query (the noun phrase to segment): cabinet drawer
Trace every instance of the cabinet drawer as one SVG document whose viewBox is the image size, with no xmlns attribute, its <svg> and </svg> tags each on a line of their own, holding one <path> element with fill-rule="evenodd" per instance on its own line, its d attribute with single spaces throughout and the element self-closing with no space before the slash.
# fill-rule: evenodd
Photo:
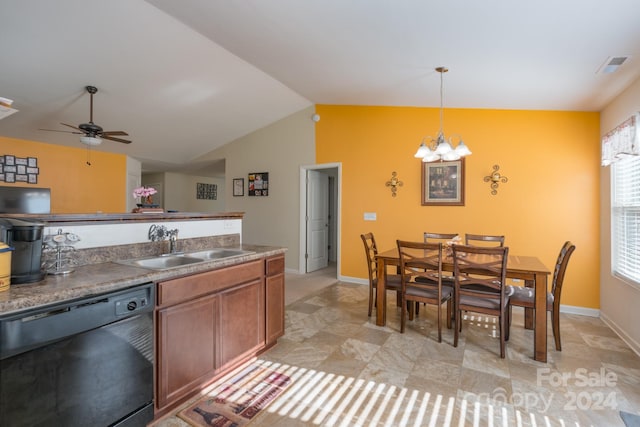
<svg viewBox="0 0 640 427">
<path fill-rule="evenodd" d="M 230 267 L 226 267 L 219 269 L 170 280 L 158 283 L 158 304 L 160 307 L 174 304 L 200 296 L 219 291 L 226 288 L 260 278 L 264 275 L 264 261 L 258 260 Z"/>
<path fill-rule="evenodd" d="M 266 259 L 266 275 L 271 276 L 282 273 L 284 272 L 285 264 L 285 260 L 284 256 L 279 256 L 275 257 Z"/>
</svg>

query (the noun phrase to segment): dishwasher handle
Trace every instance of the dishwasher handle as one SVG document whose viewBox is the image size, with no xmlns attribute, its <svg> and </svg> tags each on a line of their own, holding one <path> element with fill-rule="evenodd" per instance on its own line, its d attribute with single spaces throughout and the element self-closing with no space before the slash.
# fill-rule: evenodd
<svg viewBox="0 0 640 427">
<path fill-rule="evenodd" d="M 143 313 L 153 311 L 155 298 L 154 284 L 149 283 L 125 290 L 82 299 L 69 303 L 50 306 L 45 309 L 30 310 L 14 316 L 0 319 L 0 360 L 43 346 L 56 341 Z"/>
</svg>

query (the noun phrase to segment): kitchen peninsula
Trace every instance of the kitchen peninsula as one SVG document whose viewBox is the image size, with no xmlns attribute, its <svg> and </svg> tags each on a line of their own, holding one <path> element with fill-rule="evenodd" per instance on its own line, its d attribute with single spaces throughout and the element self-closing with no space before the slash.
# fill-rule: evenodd
<svg viewBox="0 0 640 427">
<path fill-rule="evenodd" d="M 41 282 L 11 286 L 8 291 L 0 293 L 0 319 L 67 301 L 73 301 L 153 283 L 155 288 L 154 331 L 154 410 L 156 419 L 167 413 L 216 379 L 275 344 L 284 331 L 284 260 L 285 248 L 245 244 L 241 237 L 242 213 L 199 214 L 190 213 L 156 214 L 38 215 L 15 215 L 21 218 L 45 222 L 45 235 L 71 232 L 80 237 L 73 251 L 75 262 L 74 271 L 67 275 L 49 275 Z M 168 254 L 168 240 L 149 241 L 150 226 L 160 226 L 176 230 L 178 251 L 186 255 L 215 248 L 233 248 L 242 251 L 240 255 L 213 259 L 167 268 L 144 268 L 120 262 L 124 260 Z"/>
</svg>

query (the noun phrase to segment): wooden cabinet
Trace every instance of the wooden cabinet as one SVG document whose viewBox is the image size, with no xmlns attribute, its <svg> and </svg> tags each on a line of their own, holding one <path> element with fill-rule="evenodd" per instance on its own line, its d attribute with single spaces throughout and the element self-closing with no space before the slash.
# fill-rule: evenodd
<svg viewBox="0 0 640 427">
<path fill-rule="evenodd" d="M 159 282 L 157 291 L 156 380 L 156 417 L 162 416 L 231 369 L 275 344 L 278 338 L 284 334 L 284 256 L 280 255 L 232 266 Z"/>
<path fill-rule="evenodd" d="M 242 264 L 169 280 L 158 283 L 156 375 L 156 415 L 162 414 L 191 396 L 194 392 L 210 383 L 225 367 L 264 346 L 264 260 L 257 260 Z"/>
<path fill-rule="evenodd" d="M 216 328 L 219 296 L 212 295 L 159 310 L 157 316 L 158 338 L 158 348 L 156 362 L 158 367 L 157 374 L 157 406 L 162 407 L 192 390 L 196 386 L 210 378 L 216 369 L 216 357 L 217 343 L 213 332 Z"/>
<path fill-rule="evenodd" d="M 284 336 L 285 326 L 284 316 L 285 310 L 285 292 L 284 269 L 284 256 L 280 255 L 266 259 L 266 281 L 265 285 L 266 291 L 266 342 L 267 346 L 274 345 L 279 337 Z"/>
<path fill-rule="evenodd" d="M 262 276 L 260 279 L 222 292 L 220 296 L 221 307 L 220 326 L 221 365 L 231 364 L 255 353 L 265 346 L 265 302 L 263 281 Z"/>
</svg>

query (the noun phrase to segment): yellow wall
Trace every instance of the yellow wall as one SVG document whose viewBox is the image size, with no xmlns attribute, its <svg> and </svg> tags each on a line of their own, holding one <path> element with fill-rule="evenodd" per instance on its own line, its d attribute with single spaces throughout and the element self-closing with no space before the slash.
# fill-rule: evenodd
<svg viewBox="0 0 640 427">
<path fill-rule="evenodd" d="M 76 148 L 17 139 L 0 137 L 0 155 L 10 154 L 19 157 L 36 157 L 39 169 L 38 184 L 0 182 L 3 186 L 40 187 L 51 188 L 51 212 L 56 214 L 67 213 L 93 213 L 97 212 L 112 213 L 126 212 L 126 156 L 93 150 L 89 152 L 91 166 L 86 165 L 88 152 L 86 148 Z"/>
<path fill-rule="evenodd" d="M 489 234 L 504 234 L 512 255 L 536 255 L 552 270 L 562 244 L 567 240 L 573 241 L 577 247 L 565 276 L 562 304 L 592 308 L 599 308 L 599 113 L 579 112 L 446 109 L 444 113 L 444 131 L 447 136 L 453 133 L 460 133 L 474 154 L 466 158 L 465 206 L 445 207 L 421 206 L 421 161 L 413 156 L 423 137 L 437 133 L 439 126 L 439 110 L 431 108 L 317 105 L 316 110 L 322 119 L 316 125 L 317 163 L 341 162 L 343 166 L 341 270 L 343 276 L 367 278 L 364 250 L 359 234 L 372 231 L 381 250 L 393 248 L 396 239 L 421 240 L 423 231 Z M 499 186 L 498 195 L 491 195 L 489 183 L 482 181 L 496 163 L 509 181 Z M 404 184 L 394 199 L 385 184 L 394 170 Z M 377 212 L 377 221 L 363 221 L 363 212 Z"/>
</svg>

